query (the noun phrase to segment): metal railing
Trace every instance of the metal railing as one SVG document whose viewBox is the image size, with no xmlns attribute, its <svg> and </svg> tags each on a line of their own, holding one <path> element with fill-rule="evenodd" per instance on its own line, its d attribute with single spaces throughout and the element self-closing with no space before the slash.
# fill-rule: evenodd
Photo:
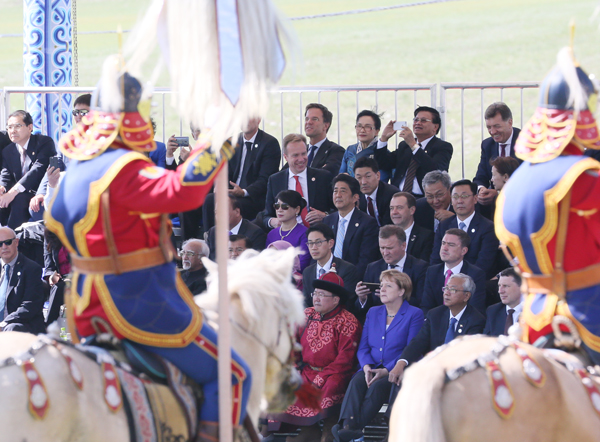
<svg viewBox="0 0 600 442">
<path fill-rule="evenodd" d="M 453 142 L 455 146 L 452 168 L 455 176 L 467 176 L 466 159 L 471 166 L 473 161 L 478 160 L 481 140 L 487 137 L 483 115 L 487 106 L 494 101 L 504 101 L 506 90 L 517 91 L 519 96 L 507 102 L 514 114 L 519 113 L 521 127 L 531 105 L 529 101 L 525 105 L 524 91 L 536 89 L 539 82 L 515 82 L 511 83 L 439 83 L 439 106 L 437 98 L 438 84 L 422 84 L 363 86 L 327 86 L 281 87 L 273 95 L 269 111 L 262 123 L 263 129 L 272 134 L 279 134 L 281 141 L 287 133 L 296 131 L 304 133 L 304 108 L 310 101 L 325 104 L 334 114 L 334 120 L 328 137 L 345 147 L 356 142 L 354 125 L 356 114 L 363 109 L 370 109 L 386 116 L 381 119 L 411 119 L 413 110 L 419 105 L 426 105 L 439 109 L 442 119 L 441 138 Z M 10 103 L 20 96 L 30 93 L 82 94 L 94 91 L 95 87 L 6 87 L 0 90 L 0 130 L 5 128 L 7 114 L 18 108 Z M 153 103 L 158 135 L 165 142 L 171 133 L 178 131 L 180 135 L 187 131 L 182 120 L 175 116 L 168 106 L 167 97 L 171 92 L 169 88 L 155 88 Z M 484 98 L 485 92 L 499 91 L 499 97 L 491 100 Z M 479 91 L 478 100 L 465 97 L 465 91 Z M 453 104 L 451 95 L 455 90 L 460 94 L 459 103 Z M 460 143 L 460 171 L 456 170 L 458 157 L 456 149 Z M 476 115 L 466 117 L 465 106 L 472 113 L 477 108 Z M 474 134 L 474 129 L 478 124 L 480 135 Z M 469 136 L 472 140 L 466 149 Z"/>
</svg>

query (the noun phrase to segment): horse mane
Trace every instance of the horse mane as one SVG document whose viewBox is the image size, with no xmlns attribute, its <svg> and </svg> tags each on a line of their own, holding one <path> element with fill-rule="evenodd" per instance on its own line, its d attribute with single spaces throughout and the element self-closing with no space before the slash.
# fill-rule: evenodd
<svg viewBox="0 0 600 442">
<path fill-rule="evenodd" d="M 257 328 L 268 319 L 267 312 L 275 310 L 286 319 L 290 334 L 294 334 L 297 326 L 305 321 L 303 296 L 292 283 L 292 272 L 294 260 L 299 250 L 292 248 L 282 251 L 276 250 L 271 248 L 258 253 L 252 250 L 247 250 L 236 260 L 229 260 L 227 271 L 230 299 L 241 304 L 240 312 L 246 319 L 251 330 Z M 217 264 L 204 257 L 203 262 L 208 271 L 206 292 L 195 297 L 195 302 L 202 310 L 218 311 L 218 268 Z"/>
</svg>

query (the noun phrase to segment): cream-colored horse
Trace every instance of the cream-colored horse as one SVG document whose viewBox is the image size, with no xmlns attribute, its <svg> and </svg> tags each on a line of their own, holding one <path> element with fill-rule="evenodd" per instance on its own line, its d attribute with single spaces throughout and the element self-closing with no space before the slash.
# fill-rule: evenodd
<svg viewBox="0 0 600 442">
<path fill-rule="evenodd" d="M 544 356 L 544 351 L 525 344 L 520 344 L 538 365 L 546 378 L 542 386 L 536 386 L 526 378 L 522 361 L 514 348 L 508 347 L 499 357 L 499 365 L 512 392 L 514 406 L 511 417 L 503 417 L 494 409 L 490 379 L 485 368 L 477 368 L 451 381 L 447 380 L 446 375 L 459 367 L 465 366 L 480 356 L 490 353 L 497 343 L 497 338 L 479 337 L 460 340 L 407 369 L 400 392 L 393 406 L 390 421 L 390 442 L 449 442 L 494 441 L 547 442 L 600 441 L 600 415 L 592 407 L 592 399 L 580 379 L 566 368 L 552 359 Z M 498 395 L 500 403 L 510 403 L 506 396 Z M 600 395 L 596 399 L 600 407 Z M 531 364 L 525 364 L 531 369 Z"/>
<path fill-rule="evenodd" d="M 66 348 L 65 352 L 74 362 L 76 378 L 79 371 L 83 387 L 79 389 L 68 368 L 67 360 L 53 345 L 43 345 L 39 349 L 40 339 L 33 335 L 7 331 L 0 334 L 0 398 L 2 405 L 0 412 L 0 442 L 129 442 L 130 438 L 126 415 L 123 409 L 113 413 L 105 403 L 103 379 L 99 365 L 71 348 Z M 279 384 L 288 380 L 287 373 L 281 376 L 279 360 L 286 362 L 290 353 L 296 326 L 304 321 L 302 296 L 291 283 L 291 272 L 294 256 L 294 250 L 282 252 L 271 250 L 229 265 L 229 285 L 232 302 L 232 340 L 233 346 L 245 359 L 253 374 L 252 397 L 248 404 L 248 412 L 256 424 L 261 398 L 266 390 L 268 399 L 273 399 L 282 388 Z M 23 362 L 31 360 L 45 388 L 34 387 L 27 381 Z M 33 405 L 43 404 L 46 398 L 48 406 L 44 417 L 40 420 L 28 409 Z M 202 305 L 210 305 L 215 288 L 211 286 L 205 298 L 199 300 Z M 29 369 L 30 380 L 34 376 Z"/>
</svg>

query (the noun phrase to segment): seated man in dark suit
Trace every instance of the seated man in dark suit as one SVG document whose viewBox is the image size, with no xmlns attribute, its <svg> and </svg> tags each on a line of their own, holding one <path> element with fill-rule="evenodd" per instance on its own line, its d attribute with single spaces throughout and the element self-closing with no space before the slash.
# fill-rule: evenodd
<svg viewBox="0 0 600 442">
<path fill-rule="evenodd" d="M 396 132 L 393 127 L 394 121 L 390 121 L 383 131 L 375 153 L 375 157 L 381 169 L 391 171 L 396 169 L 390 183 L 402 190 L 419 196 L 425 195 L 422 181 L 426 173 L 435 170 L 448 170 L 453 151 L 451 144 L 436 137 L 441 127 L 441 119 L 439 113 L 436 109 L 422 106 L 414 110 L 413 128 L 412 132 L 408 127 L 404 127 L 398 134 L 403 138 L 395 152 L 388 152 L 387 142 Z"/>
<path fill-rule="evenodd" d="M 356 208 L 360 195 L 360 187 L 356 179 L 346 174 L 339 174 L 333 181 L 333 198 L 334 204 L 338 211 L 331 214 L 324 218 L 323 222 L 332 228 L 335 238 L 334 256 L 345 260 L 355 265 L 357 269 L 357 273 L 359 280 L 363 277 L 367 264 L 376 260 L 379 256 L 377 237 L 378 227 L 374 218 Z"/>
<path fill-rule="evenodd" d="M 269 177 L 279 171 L 281 156 L 281 150 L 278 140 L 259 128 L 261 118 L 256 118 L 249 121 L 246 128 L 238 139 L 239 147 L 229 163 L 229 180 L 230 188 L 229 193 L 238 198 L 242 217 L 253 221 L 259 212 L 265 209 L 265 201 L 267 190 L 267 184 Z M 206 198 L 203 207 L 202 217 L 205 231 L 214 226 L 214 193 L 209 193 Z"/>
<path fill-rule="evenodd" d="M 12 143 L 2 150 L 2 171 L 0 175 L 0 223 L 14 229 L 29 220 L 29 203 L 37 190 L 48 167 L 50 157 L 56 155 L 54 141 L 50 137 L 42 135 L 33 135 L 33 121 L 30 114 L 22 110 L 18 110 L 9 115 L 7 124 L 8 134 Z"/>
<path fill-rule="evenodd" d="M 340 167 L 345 151 L 341 146 L 327 139 L 327 134 L 332 122 L 333 116 L 326 106 L 318 103 L 309 103 L 305 109 L 305 132 L 310 141 L 308 152 L 308 167 L 327 170 L 334 176 L 339 173 Z"/>
<path fill-rule="evenodd" d="M 193 295 L 199 295 L 207 289 L 206 281 L 207 272 L 201 260 L 203 257 L 207 257 L 210 252 L 208 246 L 205 241 L 197 239 L 189 239 L 184 242 L 180 254 L 179 254 L 182 259 L 182 266 L 183 270 L 180 275 L 183 281 Z"/>
<path fill-rule="evenodd" d="M 441 240 L 448 229 L 458 228 L 466 232 L 471 239 L 469 251 L 464 260 L 475 265 L 485 272 L 488 279 L 492 278 L 495 274 L 495 265 L 499 249 L 499 242 L 495 234 L 494 225 L 491 221 L 475 211 L 475 205 L 477 201 L 476 190 L 476 185 L 469 180 L 459 180 L 452 185 L 452 195 L 453 205 L 456 215 L 443 221 L 436 232 L 430 263 L 437 264 L 441 262 L 440 255 Z"/>
<path fill-rule="evenodd" d="M 45 332 L 43 312 L 45 293 L 42 281 L 42 268 L 36 263 L 18 252 L 18 240 L 13 229 L 2 227 L 0 231 L 0 258 L 2 266 L 2 271 L 0 279 L 0 318 L 4 318 L 0 324 L 0 331 L 18 331 L 36 334 Z"/>
<path fill-rule="evenodd" d="M 382 305 L 379 296 L 379 290 L 373 292 L 362 283 L 379 283 L 381 273 L 386 270 L 395 269 L 408 275 L 411 280 L 412 286 L 412 293 L 409 301 L 411 305 L 419 307 L 422 298 L 425 282 L 425 277 L 428 263 L 416 258 L 406 253 L 407 239 L 404 231 L 401 227 L 392 225 L 380 227 L 378 239 L 380 252 L 383 258 L 371 263 L 367 266 L 363 280 L 357 284 L 356 293 L 358 297 L 357 302 L 358 306 L 363 310 L 365 316 L 367 310 L 374 305 Z"/>
<path fill-rule="evenodd" d="M 7 131 L 1 130 L 0 131 L 0 169 L 2 166 L 2 158 L 1 154 L 3 149 L 7 146 L 12 143 L 7 133 Z"/>
<path fill-rule="evenodd" d="M 251 247 L 258 251 L 262 251 L 265 247 L 266 237 L 265 231 L 248 220 L 242 218 L 239 199 L 229 194 L 229 223 L 230 235 L 242 235 L 250 240 L 252 245 Z M 206 239 L 210 251 L 209 258 L 214 261 L 216 257 L 215 225 L 208 232 Z"/>
<path fill-rule="evenodd" d="M 236 235 L 233 234 L 229 236 L 228 247 L 229 259 L 236 259 L 247 249 L 252 248 L 252 242 L 245 236 L 240 234 Z"/>
<path fill-rule="evenodd" d="M 485 318 L 468 302 L 475 289 L 475 283 L 471 277 L 465 274 L 459 273 L 451 276 L 443 290 L 443 299 L 444 305 L 436 307 L 427 313 L 424 325 L 416 336 L 407 346 L 402 353 L 395 367 L 390 373 L 390 382 L 394 382 L 399 386 L 405 367 L 416 362 L 429 352 L 459 336 L 472 335 L 482 333 L 485 323 Z M 442 287 L 438 287 L 439 291 L 442 292 Z"/>
<path fill-rule="evenodd" d="M 431 231 L 437 231 L 440 222 L 455 215 L 452 205 L 451 194 L 450 190 L 452 182 L 449 174 L 444 171 L 433 171 L 426 174 L 423 180 L 423 184 L 425 192 L 425 197 L 417 199 L 415 215 L 414 214 L 415 223 Z"/>
<path fill-rule="evenodd" d="M 463 259 L 468 252 L 471 240 L 468 234 L 459 229 L 449 229 L 445 234 L 441 242 L 440 256 L 443 263 L 432 265 L 428 268 L 425 279 L 425 288 L 422 301 L 421 306 L 425 314 L 430 310 L 443 304 L 443 296 L 441 288 L 445 286 L 451 275 L 461 273 L 469 275 L 475 282 L 475 291 L 471 292 L 470 302 L 480 313 L 485 314 L 486 302 L 486 294 L 485 290 L 486 282 L 485 274 L 481 269 Z"/>
<path fill-rule="evenodd" d="M 507 335 L 509 327 L 518 322 L 523 309 L 521 290 L 521 278 L 511 266 L 501 272 L 499 276 L 498 287 L 501 302 L 488 307 L 485 328 L 483 333 L 492 336 Z"/>
<path fill-rule="evenodd" d="M 422 260 L 428 262 L 430 258 L 434 239 L 434 232 L 423 227 L 415 223 L 414 217 L 417 201 L 412 194 L 405 192 L 397 192 L 390 201 L 390 214 L 393 224 L 400 227 L 406 232 L 407 244 L 406 252 L 410 255 Z"/>
<path fill-rule="evenodd" d="M 332 251 L 335 243 L 333 230 L 328 226 L 322 223 L 317 223 L 306 231 L 308 241 L 307 245 L 311 256 L 316 262 L 305 268 L 302 275 L 303 291 L 306 307 L 312 307 L 313 305 L 311 294 L 314 281 L 330 271 L 333 265 L 336 272 L 343 280 L 344 286 L 349 293 L 346 305 L 351 312 L 355 299 L 355 289 L 358 279 L 358 277 L 355 266 L 348 262 L 333 256 Z"/>
<path fill-rule="evenodd" d="M 388 225 L 393 223 L 390 217 L 390 203 L 392 196 L 399 191 L 395 186 L 380 181 L 380 173 L 377 163 L 374 159 L 367 157 L 362 157 L 356 161 L 354 171 L 354 177 L 358 180 L 362 194 L 359 201 L 359 209 L 373 217 L 377 222 L 378 226 Z"/>
<path fill-rule="evenodd" d="M 498 193 L 491 183 L 492 175 L 492 168 L 490 161 L 500 156 L 503 157 L 508 156 L 516 158 L 514 147 L 520 131 L 518 128 L 513 128 L 513 124 L 512 113 L 509 107 L 503 102 L 494 102 L 486 110 L 484 115 L 486 124 L 490 137 L 482 141 L 481 148 L 481 156 L 476 175 L 473 181 L 477 186 L 479 203 L 485 205 L 489 205 L 494 201 Z M 520 164 L 523 161 L 518 160 Z"/>
<path fill-rule="evenodd" d="M 287 134 L 283 141 L 283 154 L 289 167 L 271 176 L 268 181 L 265 210 L 259 214 L 256 222 L 269 230 L 281 226 L 276 216 L 273 205 L 276 201 L 277 194 L 283 190 L 294 190 L 301 194 L 307 202 L 306 212 L 302 212 L 300 221 L 307 225 L 313 225 L 321 221 L 331 210 L 333 206 L 330 193 L 325 190 L 331 188 L 332 175 L 328 171 L 314 168 L 308 166 L 306 138 L 300 134 Z"/>
</svg>

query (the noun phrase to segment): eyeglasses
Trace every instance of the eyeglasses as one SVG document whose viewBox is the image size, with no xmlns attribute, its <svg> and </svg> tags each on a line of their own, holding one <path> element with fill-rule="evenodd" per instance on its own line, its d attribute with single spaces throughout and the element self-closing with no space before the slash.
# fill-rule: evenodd
<svg viewBox="0 0 600 442">
<path fill-rule="evenodd" d="M 231 253 L 235 252 L 239 254 L 240 254 L 247 249 L 240 247 L 236 248 L 231 248 L 229 249 L 229 253 Z"/>
<path fill-rule="evenodd" d="M 330 298 L 334 296 L 335 295 L 327 295 L 314 292 L 312 292 L 311 295 L 312 298 Z"/>
<path fill-rule="evenodd" d="M 200 253 L 189 251 L 185 251 L 181 250 L 183 251 L 179 251 L 179 256 L 182 257 L 186 256 L 187 257 L 191 257 L 195 256 L 200 255 Z"/>
<path fill-rule="evenodd" d="M 72 112 L 73 116 L 77 117 L 79 115 L 84 116 L 88 114 L 89 112 L 89 110 L 83 109 L 77 110 L 79 109 L 73 109 Z"/>
<path fill-rule="evenodd" d="M 425 193 L 425 196 L 426 200 L 430 201 L 435 200 L 440 200 L 444 198 L 446 194 L 441 192 L 439 192 L 435 194 L 434 195 Z"/>
<path fill-rule="evenodd" d="M 273 204 L 274 209 L 277 210 L 281 209 L 282 210 L 288 210 L 290 207 L 290 205 L 285 203 L 277 203 Z"/>
<path fill-rule="evenodd" d="M 309 241 L 307 242 L 307 246 L 310 248 L 315 247 L 319 247 L 325 242 L 327 242 L 327 240 L 318 240 L 314 241 Z"/>
<path fill-rule="evenodd" d="M 468 199 L 468 198 L 473 196 L 475 194 L 465 194 L 457 195 L 459 194 L 454 194 L 450 197 L 454 200 L 456 200 L 460 199 L 464 200 Z"/>
<path fill-rule="evenodd" d="M 12 245 L 13 241 L 17 238 L 12 238 L 7 240 L 1 241 L 0 242 L 0 247 L 2 247 L 4 245 L 8 246 Z"/>
<path fill-rule="evenodd" d="M 462 290 L 454 288 L 451 288 L 447 286 L 443 287 L 442 288 L 442 292 L 448 292 L 453 295 L 454 295 L 458 292 L 466 292 L 466 290 Z"/>
<path fill-rule="evenodd" d="M 419 122 L 424 123 L 428 122 L 432 122 L 432 120 L 430 119 L 423 118 L 419 118 L 415 117 L 413 120 L 413 122 L 417 123 Z"/>
<path fill-rule="evenodd" d="M 8 125 L 7 128 L 8 130 L 12 130 L 14 129 L 18 130 L 26 126 L 23 124 L 15 124 L 13 125 Z"/>
<path fill-rule="evenodd" d="M 358 132 L 359 131 L 363 129 L 366 131 L 370 131 L 374 129 L 374 126 L 369 125 L 365 125 L 357 124 L 356 123 L 355 128 Z"/>
</svg>

